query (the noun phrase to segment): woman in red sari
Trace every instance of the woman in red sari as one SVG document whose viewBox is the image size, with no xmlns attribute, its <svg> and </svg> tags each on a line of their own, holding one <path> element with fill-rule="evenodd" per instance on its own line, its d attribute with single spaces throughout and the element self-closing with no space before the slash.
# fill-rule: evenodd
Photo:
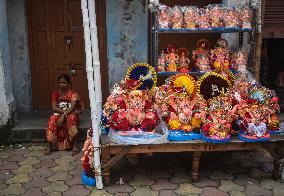
<svg viewBox="0 0 284 196">
<path fill-rule="evenodd" d="M 51 154 L 52 150 L 52 144 L 56 145 L 58 150 L 67 150 L 72 149 L 72 155 L 77 154 L 79 151 L 77 145 L 77 138 L 78 132 L 77 125 L 79 121 L 79 115 L 82 110 L 82 105 L 79 97 L 77 93 L 71 90 L 71 86 L 70 79 L 69 75 L 65 74 L 61 74 L 58 78 L 59 89 L 52 93 L 52 109 L 54 113 L 49 119 L 48 126 L 46 131 L 46 135 L 48 143 L 48 148 L 45 154 Z"/>
</svg>

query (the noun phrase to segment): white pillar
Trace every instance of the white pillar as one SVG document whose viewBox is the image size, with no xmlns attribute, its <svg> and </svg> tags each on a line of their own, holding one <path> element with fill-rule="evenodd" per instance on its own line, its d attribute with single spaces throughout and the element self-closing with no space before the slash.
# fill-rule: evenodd
<svg viewBox="0 0 284 196">
<path fill-rule="evenodd" d="M 93 63 L 94 77 L 96 93 L 96 106 L 98 110 L 98 116 L 101 117 L 102 113 L 102 100 L 101 81 L 100 62 L 99 56 L 98 39 L 97 31 L 95 5 L 95 0 L 88 0 L 88 6 L 90 22 L 91 39 L 92 51 Z"/>
<path fill-rule="evenodd" d="M 91 117 L 93 132 L 93 145 L 95 150 L 94 153 L 94 166 L 96 173 L 96 185 L 97 189 L 103 189 L 102 177 L 101 173 L 100 152 L 100 143 L 99 124 L 98 109 L 96 103 L 96 93 L 97 89 L 95 89 L 94 80 L 94 71 L 92 65 L 92 58 L 90 33 L 90 29 L 89 12 L 88 7 L 87 0 L 81 0 L 81 6 L 83 18 L 84 35 L 85 43 L 86 63 L 86 67 L 88 83 L 89 96 L 91 109 Z"/>
</svg>

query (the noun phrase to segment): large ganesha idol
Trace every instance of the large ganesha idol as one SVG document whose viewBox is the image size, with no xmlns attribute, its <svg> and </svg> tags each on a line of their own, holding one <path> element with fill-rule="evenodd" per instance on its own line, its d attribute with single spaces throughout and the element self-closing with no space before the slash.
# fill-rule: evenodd
<svg viewBox="0 0 284 196">
<path fill-rule="evenodd" d="M 202 130 L 202 135 L 203 133 L 202 139 L 207 142 L 216 143 L 222 143 L 229 142 L 230 140 L 230 136 L 232 132 L 232 128 L 231 123 L 233 119 L 230 117 L 233 116 L 232 107 L 232 103 L 230 97 L 226 95 L 224 95 L 220 97 L 216 97 L 210 100 L 208 104 L 208 113 L 206 117 L 207 122 L 203 125 Z"/>
<path fill-rule="evenodd" d="M 238 136 L 239 136 L 239 139 L 248 142 L 257 142 L 266 141 L 270 139 L 270 135 L 268 132 L 266 122 L 267 124 L 267 120 L 265 117 L 265 106 L 255 103 L 256 104 L 243 105 L 240 109 L 239 107 L 240 125 L 241 131 Z"/>
<path fill-rule="evenodd" d="M 235 88 L 235 93 L 236 93 L 235 97 L 240 97 L 236 100 L 239 100 L 237 106 L 237 110 L 239 117 L 238 123 L 240 128 L 239 138 L 244 141 L 249 142 L 256 142 L 265 141 L 269 140 L 270 136 L 268 132 L 268 128 L 269 124 L 273 127 L 273 125 L 277 124 L 278 119 L 276 119 L 273 116 L 275 113 L 272 106 L 275 100 L 271 95 L 270 90 L 255 84 L 252 84 L 244 80 L 238 83 Z"/>
<path fill-rule="evenodd" d="M 227 78 L 222 75 L 215 72 L 208 72 L 199 79 L 197 85 L 197 90 L 200 95 L 204 99 L 208 102 L 208 106 L 207 113 L 205 121 L 202 126 L 202 139 L 207 142 L 214 143 L 224 143 L 230 141 L 230 135 L 232 131 L 231 123 L 233 119 L 227 117 L 230 116 L 234 116 L 234 111 L 232 105 L 232 101 L 229 95 L 229 89 L 231 86 L 231 82 Z"/>
<path fill-rule="evenodd" d="M 153 67 L 147 64 L 142 63 L 138 64 L 135 64 L 129 68 L 126 77 L 125 81 L 121 82 L 119 90 L 115 90 L 120 93 L 112 93 L 108 99 L 104 107 L 104 115 L 107 115 L 108 123 L 111 129 L 115 130 L 121 135 L 127 135 L 131 132 L 154 132 L 156 127 L 160 124 L 160 119 L 154 107 L 152 94 L 156 84 L 156 73 Z"/>
<path fill-rule="evenodd" d="M 173 92 L 166 97 L 161 107 L 162 114 L 167 124 L 169 129 L 169 133 L 168 140 L 178 141 L 182 140 L 186 140 L 201 139 L 201 135 L 194 130 L 192 124 L 192 109 L 193 107 L 192 98 L 195 88 L 195 81 L 189 74 L 181 73 L 171 77 L 169 81 L 169 86 Z"/>
</svg>

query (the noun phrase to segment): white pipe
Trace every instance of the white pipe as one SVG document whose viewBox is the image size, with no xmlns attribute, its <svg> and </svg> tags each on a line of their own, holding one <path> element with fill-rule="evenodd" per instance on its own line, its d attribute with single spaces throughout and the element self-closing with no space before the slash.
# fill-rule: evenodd
<svg viewBox="0 0 284 196">
<path fill-rule="evenodd" d="M 89 16 L 87 4 L 87 0 L 81 0 L 81 6 L 83 18 L 84 36 L 85 42 L 86 64 L 86 68 L 88 83 L 89 96 L 91 109 L 91 116 L 93 132 L 93 143 L 95 151 L 94 154 L 94 166 L 96 173 L 95 178 L 96 176 L 96 188 L 99 189 L 103 189 L 102 177 L 101 172 L 100 156 L 100 152 L 99 147 L 100 147 L 99 138 L 100 138 L 99 131 L 99 119 L 97 114 L 98 114 L 96 106 L 96 98 L 95 93 L 94 80 L 93 76 L 94 72 L 92 66 L 91 44 L 90 35 Z"/>
<path fill-rule="evenodd" d="M 101 81 L 100 62 L 99 56 L 98 39 L 97 32 L 96 15 L 95 0 L 88 0 L 88 4 L 90 23 L 91 38 L 92 52 L 93 61 L 94 77 L 96 93 L 96 103 L 98 111 L 98 116 L 101 117 L 102 113 L 102 100 Z"/>
</svg>

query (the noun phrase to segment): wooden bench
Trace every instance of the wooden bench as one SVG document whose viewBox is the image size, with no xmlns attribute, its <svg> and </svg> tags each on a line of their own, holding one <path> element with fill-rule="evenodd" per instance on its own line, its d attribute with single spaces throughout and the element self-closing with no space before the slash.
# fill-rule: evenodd
<svg viewBox="0 0 284 196">
<path fill-rule="evenodd" d="M 110 184 L 110 171 L 111 167 L 129 153 L 133 153 L 135 154 L 140 153 L 171 152 L 193 152 L 192 163 L 192 171 L 191 176 L 193 182 L 198 180 L 199 176 L 199 165 L 200 159 L 202 152 L 215 151 L 245 151 L 250 150 L 265 149 L 270 153 L 273 158 L 274 168 L 272 173 L 274 178 L 278 178 L 279 176 L 280 159 L 282 158 L 284 143 L 284 136 L 280 135 L 273 135 L 269 142 L 263 142 L 249 143 L 241 141 L 234 135 L 229 143 L 221 144 L 215 144 L 207 143 L 203 141 L 199 140 L 192 141 L 170 142 L 162 144 L 152 144 L 130 145 L 126 145 L 111 143 L 107 136 L 102 136 L 101 139 L 102 143 L 101 152 L 101 157 L 103 173 L 105 187 Z"/>
</svg>

